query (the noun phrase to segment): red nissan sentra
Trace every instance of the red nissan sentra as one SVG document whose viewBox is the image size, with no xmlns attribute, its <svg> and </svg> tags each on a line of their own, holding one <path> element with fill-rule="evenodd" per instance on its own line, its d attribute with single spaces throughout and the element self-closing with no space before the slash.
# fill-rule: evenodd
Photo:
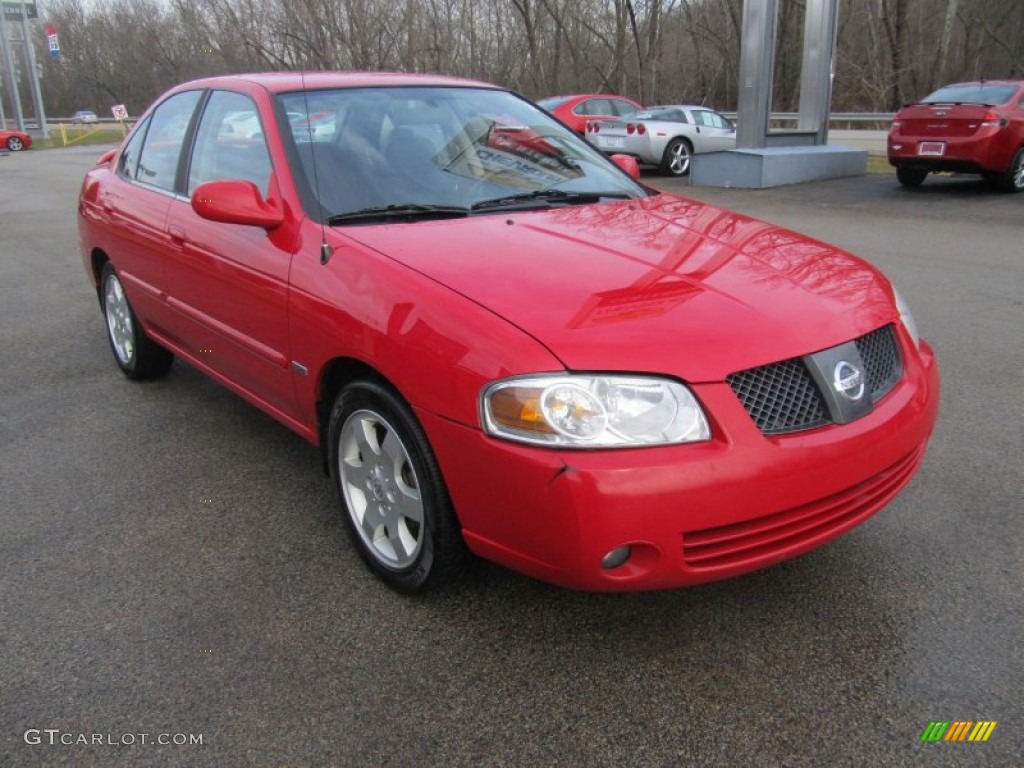
<svg viewBox="0 0 1024 768">
<path fill-rule="evenodd" d="M 396 74 L 279 73 L 207 79 L 175 87 L 149 110 L 119 149 L 106 154 L 84 180 L 78 209 L 83 263 L 97 291 L 115 361 L 130 379 L 165 375 L 175 356 L 212 377 L 321 448 L 352 541 L 372 571 L 398 590 L 415 591 L 456 578 L 470 552 L 555 584 L 590 590 L 637 590 L 675 587 L 730 577 L 799 555 L 837 537 L 875 514 L 906 485 L 921 463 L 936 416 L 940 388 L 933 351 L 918 336 L 905 302 L 878 270 L 845 252 L 783 228 L 639 185 L 629 158 L 609 159 L 524 99 L 501 88 L 468 80 Z"/>
</svg>

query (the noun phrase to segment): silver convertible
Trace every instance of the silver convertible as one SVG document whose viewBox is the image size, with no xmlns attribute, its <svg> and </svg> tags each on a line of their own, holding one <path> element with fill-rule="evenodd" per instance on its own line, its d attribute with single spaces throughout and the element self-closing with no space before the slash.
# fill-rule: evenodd
<svg viewBox="0 0 1024 768">
<path fill-rule="evenodd" d="M 736 130 L 731 121 L 717 112 L 702 106 L 682 105 L 665 105 L 649 107 L 614 120 L 587 122 L 586 138 L 599 149 L 608 154 L 624 154 L 634 156 L 641 165 L 656 166 L 664 175 L 683 176 L 689 172 L 692 154 L 734 149 L 736 141 Z"/>
</svg>

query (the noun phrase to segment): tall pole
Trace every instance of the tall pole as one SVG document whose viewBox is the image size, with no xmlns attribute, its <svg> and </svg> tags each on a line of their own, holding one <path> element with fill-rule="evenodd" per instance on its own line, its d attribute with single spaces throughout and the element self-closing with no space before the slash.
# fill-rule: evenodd
<svg viewBox="0 0 1024 768">
<path fill-rule="evenodd" d="M 6 129 L 6 115 L 3 101 L 5 88 L 1 78 L 0 81 L 0 130 Z M 0 68 L 2 68 L 2 64 L 0 64 Z"/>
<path fill-rule="evenodd" d="M 21 0 L 20 4 L 22 15 L 21 21 L 22 27 L 22 35 L 26 51 L 27 67 L 29 71 L 28 79 L 30 84 L 36 120 L 41 138 L 48 139 L 48 134 L 45 115 L 39 82 L 39 74 L 36 65 L 33 43 L 29 32 L 28 19 L 28 12 L 25 0 Z"/>
<path fill-rule="evenodd" d="M 4 75 L 13 108 L 16 125 L 16 130 L 24 132 L 24 118 L 21 107 L 20 96 L 14 76 L 14 65 L 8 41 L 6 20 L 3 5 L 0 3 L 0 43 L 4 64 Z"/>
</svg>

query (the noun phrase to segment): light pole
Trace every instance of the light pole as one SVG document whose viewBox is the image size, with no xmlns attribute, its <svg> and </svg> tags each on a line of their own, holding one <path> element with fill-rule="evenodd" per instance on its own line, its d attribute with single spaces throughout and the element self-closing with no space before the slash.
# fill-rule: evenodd
<svg viewBox="0 0 1024 768">
<path fill-rule="evenodd" d="M 6 13 L 6 7 L 0 2 L 0 46 L 2 52 L 4 71 L 4 77 L 11 100 L 15 121 L 15 126 L 18 131 L 24 132 L 24 121 L 17 84 L 14 79 L 14 65 L 7 34 Z"/>
<path fill-rule="evenodd" d="M 25 0 L 20 0 L 22 35 L 27 57 L 28 78 L 32 95 L 35 113 L 41 138 L 48 139 L 48 134 L 45 115 L 39 82 L 40 74 L 36 66 L 35 58 L 32 41 L 29 33 L 28 20 L 28 11 Z"/>
</svg>

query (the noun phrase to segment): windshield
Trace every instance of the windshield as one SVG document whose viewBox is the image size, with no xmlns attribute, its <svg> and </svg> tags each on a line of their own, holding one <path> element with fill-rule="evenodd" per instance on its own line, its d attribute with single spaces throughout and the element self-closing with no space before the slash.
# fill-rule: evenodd
<svg viewBox="0 0 1024 768">
<path fill-rule="evenodd" d="M 943 87 L 928 96 L 921 102 L 926 104 L 947 103 L 962 103 L 992 105 L 999 105 L 1008 101 L 1017 90 L 1016 86 L 1003 84 L 967 84 Z"/>
<path fill-rule="evenodd" d="M 285 133 L 292 135 L 299 160 L 296 176 L 304 177 L 319 207 L 320 220 L 340 219 L 339 214 L 393 207 L 426 206 L 465 210 L 497 210 L 487 202 L 529 196 L 535 206 L 572 204 L 595 198 L 641 197 L 648 194 L 599 152 L 524 99 L 502 90 L 454 87 L 384 87 L 286 93 L 279 96 L 286 119 Z"/>
</svg>

